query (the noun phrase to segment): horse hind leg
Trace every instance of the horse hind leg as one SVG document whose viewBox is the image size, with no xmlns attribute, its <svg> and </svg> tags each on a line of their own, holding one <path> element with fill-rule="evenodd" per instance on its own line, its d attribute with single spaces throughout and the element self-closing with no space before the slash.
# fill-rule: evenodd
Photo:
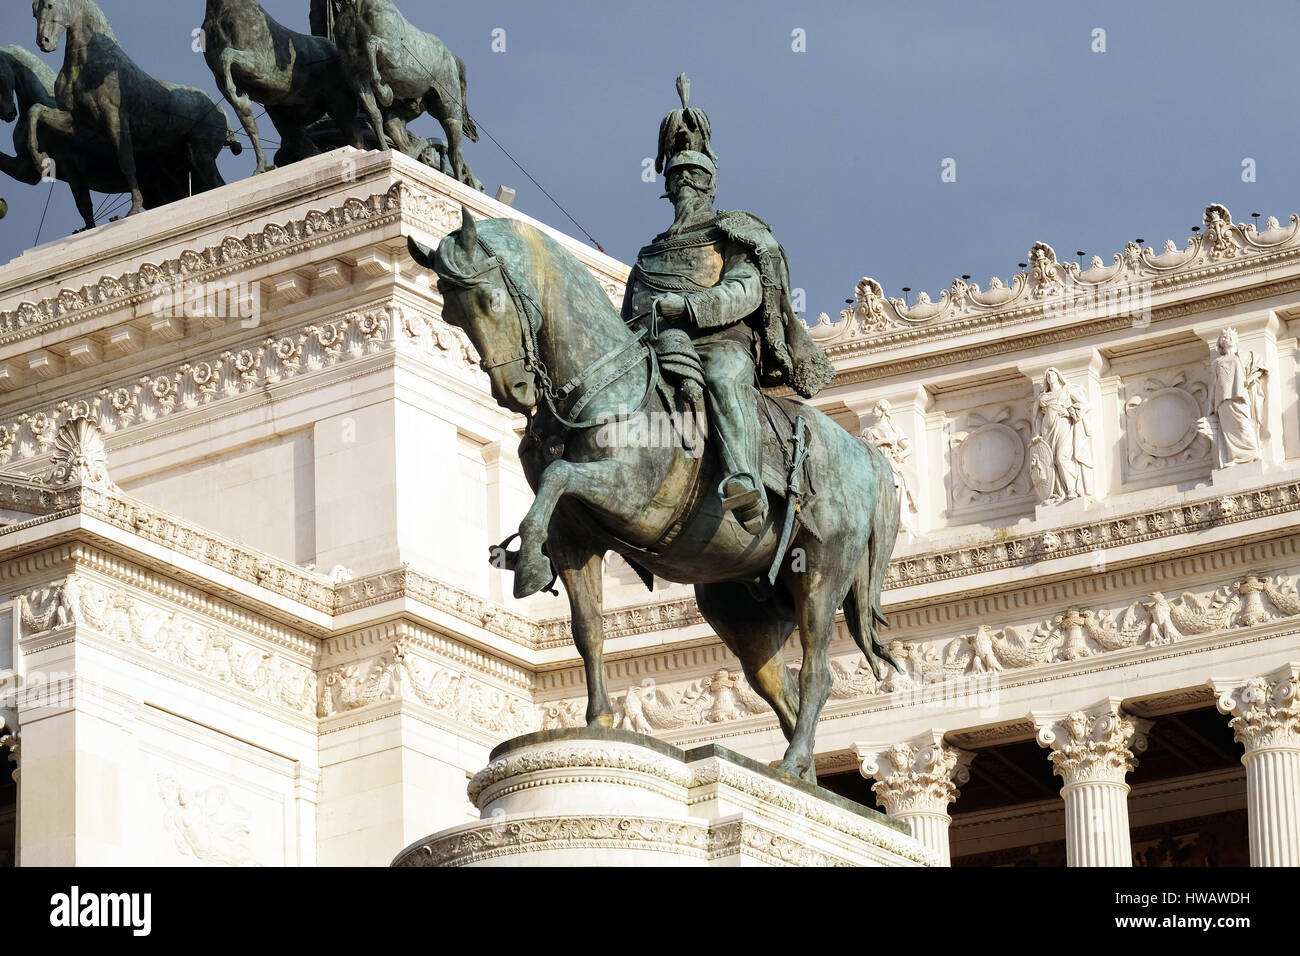
<svg viewBox="0 0 1300 956">
<path fill-rule="evenodd" d="M 830 693 L 832 678 L 829 657 L 829 649 L 834 631 L 836 612 L 840 602 L 836 589 L 819 574 L 809 571 L 797 576 L 802 581 L 795 595 L 796 614 L 799 624 L 803 656 L 799 677 L 799 709 L 794 731 L 780 767 L 784 771 L 811 783 L 816 784 L 813 747 L 817 722 Z"/>
<path fill-rule="evenodd" d="M 588 693 L 587 726 L 614 727 L 613 708 L 608 694 L 603 659 L 603 554 L 592 547 L 578 544 L 556 534 L 548 539 L 550 559 L 568 597 L 570 606 L 573 639 L 583 661 Z"/>
<path fill-rule="evenodd" d="M 745 584 L 727 583 L 697 584 L 695 590 L 698 609 L 728 648 L 738 659 L 750 685 L 773 708 L 787 741 L 793 737 L 799 706 L 799 690 L 783 658 L 782 651 L 795 627 L 795 620 L 788 610 L 777 607 L 772 600 L 761 602 L 754 599 Z"/>
<path fill-rule="evenodd" d="M 460 115 L 459 103 L 455 109 L 435 89 L 426 96 L 424 104 L 427 112 L 439 122 L 447 141 L 447 155 L 453 170 L 453 176 L 457 181 L 473 186 L 478 185 L 462 153 L 463 124 Z"/>
</svg>

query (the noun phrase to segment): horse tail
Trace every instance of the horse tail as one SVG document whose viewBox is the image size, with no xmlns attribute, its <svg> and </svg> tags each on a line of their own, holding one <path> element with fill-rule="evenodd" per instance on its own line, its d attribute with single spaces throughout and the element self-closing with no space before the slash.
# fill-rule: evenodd
<svg viewBox="0 0 1300 956">
<path fill-rule="evenodd" d="M 872 515 L 871 530 L 868 548 L 861 559 L 844 605 L 846 622 L 855 641 L 879 678 L 884 676 L 877 664 L 881 659 L 902 670 L 881 639 L 878 626 L 889 626 L 882 608 L 881 595 L 900 524 L 899 497 L 895 491 L 893 471 L 881 452 L 865 441 L 864 446 L 876 479 L 877 496 Z"/>
<path fill-rule="evenodd" d="M 462 112 L 462 133 L 474 142 L 479 142 L 479 132 L 473 119 L 468 109 L 466 68 L 462 58 L 454 57 L 458 70 Z"/>
</svg>

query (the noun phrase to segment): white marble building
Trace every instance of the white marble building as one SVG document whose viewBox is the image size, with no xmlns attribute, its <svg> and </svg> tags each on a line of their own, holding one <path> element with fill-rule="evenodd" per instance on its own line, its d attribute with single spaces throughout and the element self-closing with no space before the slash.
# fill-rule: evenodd
<svg viewBox="0 0 1300 956">
<path fill-rule="evenodd" d="M 586 701 L 581 668 L 556 597 L 514 601 L 486 549 L 513 531 L 531 496 L 513 452 L 521 423 L 495 406 L 464 336 L 439 320 L 440 297 L 403 251 L 408 233 L 431 245 L 458 223 L 461 202 L 481 216 L 519 215 L 399 155 L 341 151 L 31 251 L 0 270 L 0 708 L 15 784 L 0 787 L 0 858 L 42 864 L 384 865 L 413 840 L 474 818 L 465 787 L 495 744 L 532 729 L 579 724 Z M 845 632 L 833 647 L 836 684 L 819 729 L 818 771 L 827 787 L 887 809 L 953 863 L 1123 865 L 1300 863 L 1300 592 L 1300 466 L 1296 348 L 1300 319 L 1300 218 L 1259 231 L 1211 205 L 1202 230 L 1182 247 L 1129 248 L 1084 270 L 1036 243 L 1021 275 L 901 303 L 864 278 L 842 320 L 814 328 L 840 375 L 814 403 L 894 456 L 906 516 L 884 601 L 905 672 L 878 686 Z M 696 613 L 687 587 L 646 592 L 629 568 L 614 562 L 607 583 L 608 662 L 621 725 L 682 747 L 712 741 L 764 762 L 785 748 L 775 721 Z M 562 237 L 617 300 L 627 266 Z"/>
</svg>

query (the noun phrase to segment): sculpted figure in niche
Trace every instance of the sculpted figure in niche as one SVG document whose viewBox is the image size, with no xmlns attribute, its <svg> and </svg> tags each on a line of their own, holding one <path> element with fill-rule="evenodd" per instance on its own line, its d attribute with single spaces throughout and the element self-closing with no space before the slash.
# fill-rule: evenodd
<svg viewBox="0 0 1300 956">
<path fill-rule="evenodd" d="M 1031 467 L 1035 487 L 1045 502 L 1052 502 L 1093 496 L 1093 465 L 1090 428 L 1088 422 L 1089 409 L 1081 389 L 1067 384 L 1061 372 L 1055 368 L 1049 368 L 1045 374 L 1043 387 L 1036 401 L 1034 418 L 1035 434 L 1031 444 Z"/>
<path fill-rule="evenodd" d="M 1255 461 L 1261 459 L 1261 438 L 1263 434 L 1264 381 L 1267 371 L 1252 353 L 1246 362 L 1237 351 L 1238 336 L 1235 328 L 1227 328 L 1220 335 L 1217 342 L 1218 357 L 1212 362 L 1211 422 L 1216 441 L 1218 464 L 1223 467 Z"/>
<path fill-rule="evenodd" d="M 895 488 L 900 496 L 900 518 L 903 528 L 915 535 L 919 532 L 918 518 L 919 513 L 914 492 L 914 480 L 911 469 L 907 462 L 911 455 L 911 442 L 892 420 L 890 402 L 882 399 L 872 409 L 876 422 L 863 434 L 862 438 L 883 452 L 892 469 Z"/>
</svg>

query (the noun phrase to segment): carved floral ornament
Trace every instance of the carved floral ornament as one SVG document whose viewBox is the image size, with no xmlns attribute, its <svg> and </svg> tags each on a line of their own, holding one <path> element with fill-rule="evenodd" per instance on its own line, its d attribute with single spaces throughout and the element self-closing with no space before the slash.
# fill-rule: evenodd
<svg viewBox="0 0 1300 956">
<path fill-rule="evenodd" d="M 1272 674 L 1256 677 L 1234 687 L 1223 689 L 1218 693 L 1217 706 L 1220 712 L 1229 716 L 1236 741 L 1244 745 L 1248 755 L 1270 747 L 1300 751 L 1300 667 L 1289 665 Z"/>
<path fill-rule="evenodd" d="M 833 323 L 823 313 L 811 334 L 824 346 L 894 331 L 953 324 L 964 329 L 971 319 L 1008 313 L 1025 319 L 1077 309 L 1117 315 L 1141 311 L 1144 300 L 1149 306 L 1149 286 L 1157 279 L 1195 280 L 1202 270 L 1226 260 L 1248 261 L 1252 258 L 1300 249 L 1300 215 L 1292 214 L 1286 227 L 1270 216 L 1262 232 L 1252 223 L 1233 224 L 1230 212 L 1223 205 L 1211 204 L 1203 213 L 1204 230 L 1188 238 L 1186 247 L 1180 250 L 1172 239 L 1165 242 L 1161 253 L 1130 241 L 1121 253 L 1115 253 L 1110 267 L 1095 255 L 1086 269 L 1074 261 L 1060 261 L 1049 244 L 1036 242 L 1028 253 L 1027 271 L 1015 274 L 1008 284 L 994 276 L 983 291 L 979 284 L 956 278 L 936 301 L 923 291 L 910 306 L 903 298 L 886 296 L 879 281 L 865 277 L 857 283 L 852 307 L 842 311 L 840 321 Z"/>
<path fill-rule="evenodd" d="M 945 812 L 946 805 L 956 800 L 960 794 L 959 786 L 970 780 L 969 766 L 974 754 L 943 744 L 940 734 L 920 745 L 909 742 L 898 743 L 879 749 L 859 745 L 856 749 L 862 776 L 875 779 L 872 789 L 880 798 L 889 814 L 895 816 L 912 812 Z"/>
<path fill-rule="evenodd" d="M 1136 754 L 1147 748 L 1146 734 L 1152 722 L 1137 718 L 1123 711 L 1115 700 L 1107 704 L 1089 711 L 1077 711 L 1057 717 L 1039 718 L 1038 742 L 1041 746 L 1051 748 L 1050 760 L 1057 775 L 1061 776 L 1066 786 L 1092 781 L 1123 782 L 1125 775 L 1135 769 L 1137 762 Z"/>
</svg>

